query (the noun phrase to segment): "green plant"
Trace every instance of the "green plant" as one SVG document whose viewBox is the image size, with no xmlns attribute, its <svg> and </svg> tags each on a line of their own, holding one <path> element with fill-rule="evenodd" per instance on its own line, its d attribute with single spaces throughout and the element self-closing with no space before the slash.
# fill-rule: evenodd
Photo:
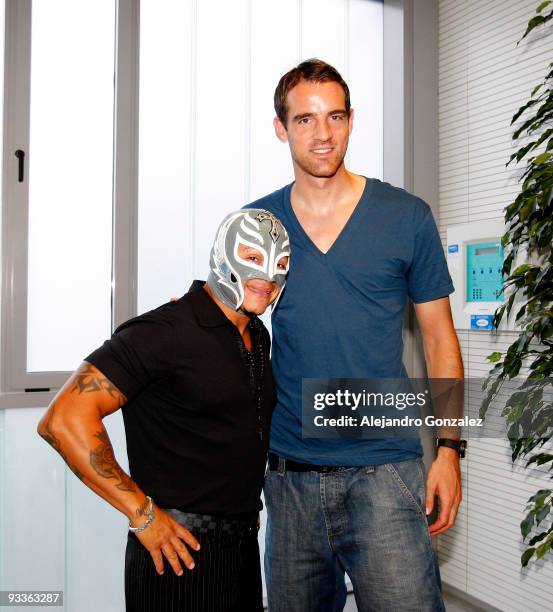
<svg viewBox="0 0 553 612">
<path fill-rule="evenodd" d="M 547 395 L 553 371 L 553 129 L 553 61 L 543 81 L 532 90 L 529 100 L 517 110 L 510 124 L 522 121 L 513 134 L 513 141 L 524 137 L 530 139 L 511 156 L 507 164 L 525 161 L 526 165 L 520 180 L 521 188 L 515 200 L 505 208 L 506 232 L 502 239 L 503 245 L 509 252 L 505 259 L 503 272 L 507 277 L 504 285 L 505 301 L 495 313 L 494 322 L 496 329 L 504 316 L 508 317 L 517 299 L 516 320 L 518 324 L 518 336 L 505 353 L 494 352 L 487 359 L 495 364 L 484 384 L 486 395 L 479 412 L 483 417 L 505 381 L 517 377 L 523 368 L 524 380 L 510 396 L 503 408 L 502 415 L 506 417 L 513 461 L 524 460 L 526 465 L 544 466 L 553 475 L 553 452 L 547 452 L 544 446 L 553 436 L 553 404 Z M 521 566 L 526 566 L 532 558 L 540 559 L 553 549 L 553 488 L 543 488 L 528 500 L 524 519 L 520 524 L 522 537 L 526 547 L 521 557 Z M 541 28 L 553 18 L 553 10 L 547 14 L 541 14 L 552 2 L 547 0 L 539 5 L 520 42 L 537 27 Z M 517 264 L 517 255 L 524 251 L 526 263 Z"/>
</svg>

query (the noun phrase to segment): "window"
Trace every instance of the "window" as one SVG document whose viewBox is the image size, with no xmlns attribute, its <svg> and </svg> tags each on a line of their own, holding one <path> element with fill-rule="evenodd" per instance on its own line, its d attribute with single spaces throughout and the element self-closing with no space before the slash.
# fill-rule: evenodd
<svg viewBox="0 0 553 612">
<path fill-rule="evenodd" d="M 32 0 L 29 161 L 27 165 L 28 204 L 27 313 L 26 367 L 28 372 L 63 371 L 73 370 L 82 358 L 111 333 L 111 287 L 114 67 L 115 0 Z"/>
<path fill-rule="evenodd" d="M 3 294 L 3 389 L 9 391 L 33 390 L 59 387 L 84 356 L 111 334 L 114 284 L 113 236 L 122 230 L 113 226 L 113 219 L 125 221 L 124 209 L 133 206 L 127 192 L 125 202 L 117 198 L 118 150 L 130 141 L 121 134 L 124 125 L 114 127 L 119 92 L 115 78 L 122 55 L 128 57 L 128 37 L 116 35 L 120 29 L 129 29 L 130 2 L 111 0 L 6 0 L 7 41 L 6 48 L 6 131 L 4 145 L 3 244 L 4 277 Z M 132 278 L 116 288 L 123 291 Z M 122 92 L 129 99 L 129 87 Z M 132 225 L 123 231 L 133 232 Z"/>
</svg>

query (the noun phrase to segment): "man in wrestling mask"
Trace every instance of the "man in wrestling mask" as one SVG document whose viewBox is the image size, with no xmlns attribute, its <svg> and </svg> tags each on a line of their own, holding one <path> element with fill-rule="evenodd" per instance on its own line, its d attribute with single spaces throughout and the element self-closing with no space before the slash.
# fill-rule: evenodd
<svg viewBox="0 0 553 612">
<path fill-rule="evenodd" d="M 270 337 L 258 316 L 279 298 L 288 273 L 290 249 L 287 231 L 273 214 L 257 208 L 230 213 L 219 226 L 211 253 L 208 282 L 195 281 L 185 296 L 125 322 L 102 346 L 89 355 L 56 396 L 38 425 L 38 431 L 60 454 L 79 479 L 130 519 L 125 564 L 125 587 L 127 611 L 254 611 L 263 610 L 257 528 L 268 445 L 269 422 L 276 398 L 269 358 Z M 102 418 L 121 408 L 123 412 L 130 475 L 126 474 L 116 461 Z"/>
</svg>

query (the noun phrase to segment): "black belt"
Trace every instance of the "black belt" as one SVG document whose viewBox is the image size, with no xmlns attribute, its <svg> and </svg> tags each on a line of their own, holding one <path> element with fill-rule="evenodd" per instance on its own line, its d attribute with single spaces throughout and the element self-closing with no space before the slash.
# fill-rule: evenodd
<svg viewBox="0 0 553 612">
<path fill-rule="evenodd" d="M 303 472 L 312 471 L 323 473 L 336 472 L 343 471 L 349 468 L 342 466 L 325 466 L 303 463 L 283 458 L 285 471 Z M 270 470 L 277 470 L 279 465 L 279 456 L 273 453 L 269 453 L 268 465 Z"/>
<path fill-rule="evenodd" d="M 257 533 L 258 528 L 257 519 L 257 515 L 247 518 L 242 519 L 236 518 L 216 517 L 211 515 L 184 512 L 177 509 L 165 509 L 163 510 L 187 529 L 194 535 L 199 534 L 211 534 L 228 535 L 242 537 L 251 533 Z"/>
</svg>

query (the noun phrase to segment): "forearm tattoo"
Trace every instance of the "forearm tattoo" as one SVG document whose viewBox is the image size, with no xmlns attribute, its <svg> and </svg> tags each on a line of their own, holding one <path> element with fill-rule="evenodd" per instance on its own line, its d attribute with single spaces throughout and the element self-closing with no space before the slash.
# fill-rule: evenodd
<svg viewBox="0 0 553 612">
<path fill-rule="evenodd" d="M 43 430 L 40 435 L 58 452 L 64 461 L 73 472 L 77 478 L 78 478 L 82 481 L 84 477 L 80 471 L 70 463 L 66 455 L 61 448 L 61 443 L 52 430 L 51 423 L 55 408 L 55 403 L 51 409 L 45 421 Z"/>
<path fill-rule="evenodd" d="M 96 448 L 90 452 L 90 464 L 97 473 L 104 478 L 109 479 L 117 479 L 116 487 L 121 490 L 134 492 L 137 488 L 130 478 L 120 467 L 117 463 L 114 455 L 112 446 L 109 440 L 106 430 L 101 430 L 94 435 L 100 442 Z"/>
<path fill-rule="evenodd" d="M 94 367 L 88 364 L 83 364 L 75 373 L 75 386 L 71 389 L 71 393 L 76 391 L 79 394 L 106 391 L 112 398 L 117 400 L 120 408 L 126 401 L 126 397 L 117 388 L 113 383 Z"/>
<path fill-rule="evenodd" d="M 146 499 L 145 500 L 142 505 L 139 506 L 136 510 L 136 516 L 139 518 L 148 515 L 149 501 L 150 500 Z"/>
</svg>

